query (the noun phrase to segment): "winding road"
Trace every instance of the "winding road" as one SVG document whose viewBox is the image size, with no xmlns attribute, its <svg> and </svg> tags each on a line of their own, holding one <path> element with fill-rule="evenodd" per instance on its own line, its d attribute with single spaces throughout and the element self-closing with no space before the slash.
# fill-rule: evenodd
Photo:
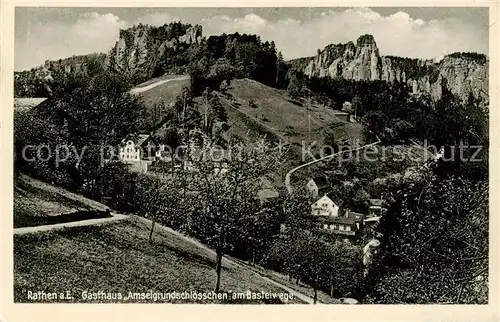
<svg viewBox="0 0 500 322">
<path fill-rule="evenodd" d="M 335 153 L 315 160 L 309 162 L 298 166 L 292 169 L 286 174 L 285 179 L 285 185 L 289 194 L 292 194 L 293 190 L 291 184 L 291 175 L 298 170 L 309 166 L 322 161 L 328 161 L 340 154 L 342 153 L 358 151 L 369 147 L 374 146 L 381 142 L 380 141 L 380 140 L 377 136 L 377 141 L 363 146 L 348 150 Z"/>
</svg>

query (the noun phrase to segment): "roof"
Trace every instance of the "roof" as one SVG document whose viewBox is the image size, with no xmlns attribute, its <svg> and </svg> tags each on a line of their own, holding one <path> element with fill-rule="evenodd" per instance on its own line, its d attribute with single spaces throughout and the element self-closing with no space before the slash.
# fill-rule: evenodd
<svg viewBox="0 0 500 322">
<path fill-rule="evenodd" d="M 319 176 L 311 179 L 316 185 L 319 188 L 317 189 L 322 189 L 330 187 L 329 186 L 329 184 L 326 178 L 324 177 Z"/>
<path fill-rule="evenodd" d="M 334 114 L 337 115 L 348 115 L 349 113 L 343 111 L 339 111 L 338 110 L 334 111 Z"/>
<path fill-rule="evenodd" d="M 313 204 L 313 206 L 321 200 L 326 198 L 327 199 L 331 201 L 334 205 L 338 207 L 337 203 L 334 202 L 336 201 L 334 201 L 326 194 L 316 200 Z"/>
<path fill-rule="evenodd" d="M 48 98 L 40 98 L 34 97 L 36 98 L 14 98 L 14 108 L 16 109 L 31 108 L 36 106 L 40 104 Z"/>
<path fill-rule="evenodd" d="M 258 199 L 262 201 L 269 199 L 275 198 L 279 197 L 279 193 L 277 190 L 273 189 L 264 188 L 260 190 L 259 190 L 257 194 Z"/>
<path fill-rule="evenodd" d="M 327 216 L 323 216 L 325 217 L 318 218 L 318 220 L 324 223 L 340 224 L 351 225 L 355 226 L 355 222 L 354 219 L 341 216 L 335 217 Z"/>
<path fill-rule="evenodd" d="M 147 141 L 150 137 L 150 135 L 144 134 L 139 134 L 136 139 L 135 144 L 140 146 L 141 145 Z"/>
<path fill-rule="evenodd" d="M 363 221 L 363 220 L 365 216 L 364 214 L 354 212 L 350 211 L 347 216 L 349 218 L 355 221 L 355 222 L 359 222 Z"/>
<path fill-rule="evenodd" d="M 261 179 L 262 185 L 261 183 L 261 188 L 258 192 L 257 194 L 258 198 L 262 201 L 273 198 L 275 198 L 279 197 L 279 193 L 275 188 L 273 184 L 266 178 L 262 177 Z"/>
<path fill-rule="evenodd" d="M 381 206 L 379 207 L 383 206 L 384 200 L 380 199 L 369 199 L 370 204 L 373 206 Z"/>
<path fill-rule="evenodd" d="M 136 146 L 140 146 L 146 142 L 147 140 L 151 138 L 152 137 L 148 134 L 139 134 L 137 135 L 133 134 L 129 134 L 126 138 L 122 140 L 122 144 L 129 140 L 132 140 Z"/>
</svg>

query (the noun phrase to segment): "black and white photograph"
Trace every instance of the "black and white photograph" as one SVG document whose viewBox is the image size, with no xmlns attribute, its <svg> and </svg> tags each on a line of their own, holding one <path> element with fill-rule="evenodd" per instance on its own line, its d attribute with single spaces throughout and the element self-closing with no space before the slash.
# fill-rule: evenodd
<svg viewBox="0 0 500 322">
<path fill-rule="evenodd" d="M 13 303 L 282 304 L 343 305 L 490 304 L 490 176 L 489 165 L 490 127 L 490 7 L 335 7 L 327 7 L 57 7 L 27 6 L 14 8 L 13 125 L 13 155 L 13 211 Z"/>
</svg>

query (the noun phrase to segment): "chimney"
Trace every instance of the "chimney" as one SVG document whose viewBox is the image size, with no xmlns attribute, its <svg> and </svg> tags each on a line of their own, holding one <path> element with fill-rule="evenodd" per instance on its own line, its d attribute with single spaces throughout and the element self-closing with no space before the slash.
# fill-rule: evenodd
<svg viewBox="0 0 500 322">
<path fill-rule="evenodd" d="M 350 212 L 349 208 L 348 210 L 347 208 L 345 212 L 345 217 L 347 218 Z"/>
</svg>

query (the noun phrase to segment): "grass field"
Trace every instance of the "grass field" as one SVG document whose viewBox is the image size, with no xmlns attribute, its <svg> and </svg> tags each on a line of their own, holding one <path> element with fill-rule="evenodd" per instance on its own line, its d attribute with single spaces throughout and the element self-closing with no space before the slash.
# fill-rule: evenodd
<svg viewBox="0 0 500 322">
<path fill-rule="evenodd" d="M 332 122 L 337 120 L 332 109 L 322 106 L 315 106 L 309 107 L 300 102 L 296 102 L 288 98 L 286 91 L 276 89 L 262 84 L 253 80 L 247 79 L 235 79 L 231 83 L 228 93 L 223 102 L 229 114 L 232 107 L 237 109 L 241 113 L 230 113 L 230 122 L 237 128 L 241 128 L 237 134 L 244 135 L 247 130 L 251 130 L 247 120 L 242 119 L 241 114 L 243 114 L 264 126 L 268 130 L 274 132 L 276 136 L 281 137 L 293 143 L 299 143 L 303 140 L 309 138 L 309 130 L 311 131 L 311 140 L 320 140 L 322 136 L 322 132 L 326 126 Z"/>
<path fill-rule="evenodd" d="M 28 297 L 28 291 L 63 292 L 70 291 L 72 296 L 71 302 L 87 302 L 83 297 L 83 292 L 120 292 L 124 299 L 129 292 L 162 292 L 183 291 L 211 292 L 215 284 L 215 256 L 207 250 L 199 247 L 167 231 L 158 229 L 155 233 L 153 246 L 148 243 L 149 228 L 147 223 L 132 220 L 99 227 L 80 227 L 61 231 L 38 234 L 14 236 L 14 302 L 32 302 Z M 244 292 L 249 291 L 262 292 L 283 292 L 280 288 L 264 280 L 255 272 L 235 265 L 223 260 L 221 286 L 222 292 Z M 274 303 L 278 300 L 206 300 L 199 303 Z M 91 302 L 117 302 L 98 297 Z M 295 297 L 291 303 L 301 303 Z M 193 302 L 193 300 L 179 300 L 179 302 Z M 143 302 L 140 298 L 130 302 Z"/>
<path fill-rule="evenodd" d="M 348 136 L 354 138 L 361 137 L 361 125 L 342 121 L 335 117 L 334 110 L 326 106 L 318 105 L 308 106 L 303 102 L 291 100 L 286 91 L 273 88 L 250 79 L 233 79 L 225 95 L 220 95 L 222 103 L 228 115 L 230 128 L 229 132 L 238 137 L 261 135 L 267 135 L 269 139 L 285 141 L 298 146 L 305 140 L 317 141 L 321 145 L 327 127 L 333 123 L 341 123 L 335 130 L 335 135 L 341 137 Z M 189 85 L 189 79 L 180 79 L 166 82 L 139 94 L 149 112 L 155 110 L 155 105 L 159 104 L 166 107 L 159 110 L 158 121 L 168 112 L 170 106 L 183 88 Z M 136 88 L 144 87 L 157 82 L 174 78 L 181 76 L 164 76 L 139 85 Z"/>
<path fill-rule="evenodd" d="M 148 110 L 151 111 L 158 105 L 165 107 L 165 109 L 161 110 L 165 114 L 170 109 L 170 105 L 174 103 L 177 95 L 182 92 L 183 87 L 189 86 L 189 79 L 172 80 L 172 79 L 183 77 L 180 75 L 170 75 L 168 76 L 164 76 L 150 80 L 140 85 L 136 86 L 136 88 L 141 88 L 153 84 L 157 82 L 166 80 L 171 80 L 167 82 L 161 84 L 139 94 L 139 96 Z M 166 115 L 158 115 L 158 121 Z"/>
</svg>

